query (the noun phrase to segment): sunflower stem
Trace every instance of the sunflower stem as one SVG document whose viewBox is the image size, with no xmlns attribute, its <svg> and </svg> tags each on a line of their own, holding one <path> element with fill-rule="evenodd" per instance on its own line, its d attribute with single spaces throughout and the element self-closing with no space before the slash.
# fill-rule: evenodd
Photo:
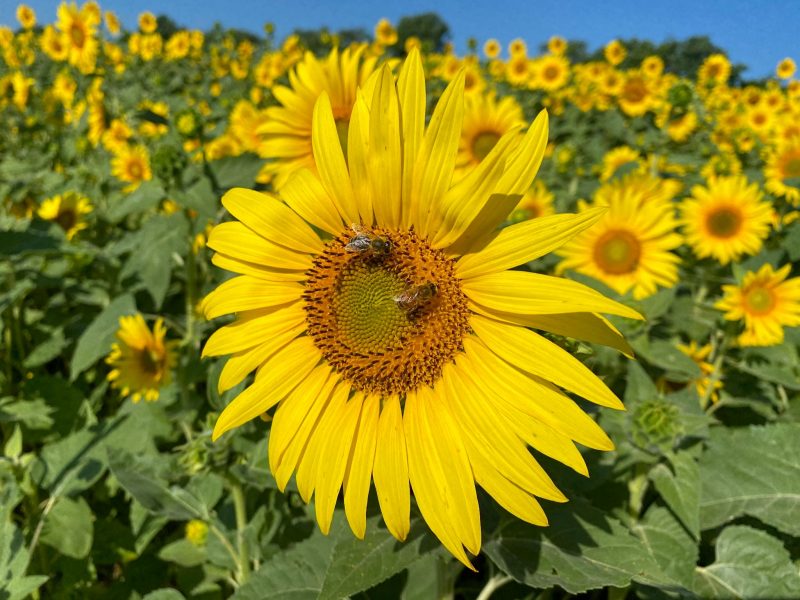
<svg viewBox="0 0 800 600">
<path fill-rule="evenodd" d="M 243 488 L 238 482 L 230 481 L 235 513 L 237 533 L 237 542 L 239 561 L 239 579 L 240 583 L 246 582 L 250 575 L 250 565 L 249 550 L 247 542 L 245 538 L 245 529 L 247 525 L 247 517 L 245 497 Z"/>
<path fill-rule="evenodd" d="M 194 251 L 191 238 L 189 239 L 190 245 L 186 263 L 186 323 L 184 337 L 184 345 L 189 346 L 194 346 L 195 324 L 195 302 L 196 292 L 195 288 L 196 282 L 196 263 Z"/>
<path fill-rule="evenodd" d="M 504 575 L 499 573 L 492 576 L 488 581 L 475 600 L 488 600 L 497 589 L 513 580 L 512 576 Z"/>
</svg>

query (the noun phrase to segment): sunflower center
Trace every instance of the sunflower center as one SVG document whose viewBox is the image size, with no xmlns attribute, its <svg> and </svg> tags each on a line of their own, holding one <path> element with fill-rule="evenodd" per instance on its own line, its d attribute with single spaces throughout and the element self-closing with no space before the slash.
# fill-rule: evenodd
<svg viewBox="0 0 800 600">
<path fill-rule="evenodd" d="M 78 218 L 76 211 L 70 209 L 60 210 L 55 220 L 58 225 L 65 231 L 69 231 L 76 225 Z"/>
<path fill-rule="evenodd" d="M 784 173 L 784 179 L 799 178 L 800 176 L 800 156 L 794 156 L 789 158 L 786 162 L 783 169 Z"/>
<path fill-rule="evenodd" d="M 628 231 L 620 230 L 613 230 L 607 232 L 600 237 L 594 247 L 594 257 L 595 261 L 601 269 L 610 274 L 626 274 L 635 270 L 638 265 L 641 254 L 641 245 L 638 239 Z"/>
<path fill-rule="evenodd" d="M 150 348 L 140 350 L 139 355 L 139 365 L 143 372 L 155 377 L 161 372 L 161 365 L 163 358 L 161 354 Z"/>
<path fill-rule="evenodd" d="M 142 165 L 137 161 L 131 161 L 128 166 L 128 172 L 131 179 L 137 180 L 142 178 L 143 172 Z"/>
<path fill-rule="evenodd" d="M 742 216 L 740 211 L 728 207 L 724 207 L 715 211 L 708 215 L 706 222 L 709 233 L 714 236 L 720 238 L 730 238 L 739 232 L 742 224 Z"/>
<path fill-rule="evenodd" d="M 86 36 L 83 28 L 79 24 L 75 23 L 70 26 L 70 37 L 75 47 L 82 48 L 84 44 Z"/>
<path fill-rule="evenodd" d="M 647 88 L 643 81 L 639 79 L 632 79 L 625 84 L 624 91 L 624 97 L 627 101 L 635 103 L 643 101 L 647 94 Z"/>
<path fill-rule="evenodd" d="M 755 287 L 745 292 L 745 303 L 750 313 L 759 315 L 769 313 L 773 308 L 775 304 L 775 298 L 772 292 L 768 289 L 761 287 Z"/>
<path fill-rule="evenodd" d="M 453 261 L 411 231 L 393 231 L 365 226 L 357 231 L 347 231 L 329 242 L 312 266 L 304 295 L 309 334 L 328 362 L 358 389 L 364 392 L 386 395 L 407 393 L 422 385 L 433 385 L 440 376 L 443 368 L 462 347 L 462 340 L 469 330 L 467 299 L 455 274 Z"/>
<path fill-rule="evenodd" d="M 557 66 L 553 65 L 548 65 L 543 71 L 542 75 L 544 80 L 549 81 L 553 81 L 557 79 L 560 75 L 561 71 Z"/>
<path fill-rule="evenodd" d="M 498 133 L 491 131 L 485 131 L 476 135 L 473 141 L 472 148 L 473 156 L 480 162 L 488 155 L 500 139 L 500 135 Z"/>
</svg>

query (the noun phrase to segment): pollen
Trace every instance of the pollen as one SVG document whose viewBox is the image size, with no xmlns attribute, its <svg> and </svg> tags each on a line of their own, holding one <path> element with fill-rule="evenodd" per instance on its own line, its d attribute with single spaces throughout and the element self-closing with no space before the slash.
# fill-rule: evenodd
<svg viewBox="0 0 800 600">
<path fill-rule="evenodd" d="M 331 365 L 361 392 L 387 395 L 407 393 L 422 385 L 432 386 L 440 376 L 444 367 L 462 348 L 462 340 L 469 330 L 467 299 L 455 274 L 454 261 L 441 251 L 432 248 L 412 230 L 400 232 L 379 228 L 361 227 L 358 235 L 388 239 L 391 251 L 378 253 L 369 248 L 356 252 L 347 246 L 355 235 L 353 231 L 346 231 L 328 243 L 310 269 L 304 298 L 309 335 Z"/>
</svg>

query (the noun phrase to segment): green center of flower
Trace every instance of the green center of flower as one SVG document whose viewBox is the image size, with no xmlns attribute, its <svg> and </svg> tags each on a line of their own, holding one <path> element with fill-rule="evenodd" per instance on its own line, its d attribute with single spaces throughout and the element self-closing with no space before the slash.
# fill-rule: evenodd
<svg viewBox="0 0 800 600">
<path fill-rule="evenodd" d="M 750 313 L 760 315 L 768 313 L 772 310 L 775 304 L 775 298 L 771 290 L 761 287 L 755 287 L 745 292 L 745 302 Z"/>
<path fill-rule="evenodd" d="M 385 395 L 404 394 L 422 385 L 432 386 L 440 376 L 443 368 L 462 347 L 462 340 L 469 330 L 467 299 L 455 274 L 454 261 L 419 237 L 412 231 L 394 231 L 363 226 L 346 232 L 327 243 L 325 250 L 316 258 L 309 274 L 304 295 L 308 332 L 327 361 L 360 391 Z"/>
<path fill-rule="evenodd" d="M 594 253 L 594 260 L 603 271 L 615 275 L 631 273 L 637 268 L 641 254 L 641 245 L 638 239 L 630 232 L 623 230 L 612 230 L 603 234 L 595 244 Z"/>
<path fill-rule="evenodd" d="M 472 146 L 472 153 L 477 162 L 482 161 L 491 151 L 500 139 L 500 135 L 498 133 L 491 131 L 484 131 L 475 136 Z"/>
<path fill-rule="evenodd" d="M 739 232 L 742 224 L 742 216 L 740 211 L 729 207 L 724 207 L 710 213 L 707 218 L 706 222 L 708 231 L 712 236 L 720 238 L 730 238 Z"/>
</svg>

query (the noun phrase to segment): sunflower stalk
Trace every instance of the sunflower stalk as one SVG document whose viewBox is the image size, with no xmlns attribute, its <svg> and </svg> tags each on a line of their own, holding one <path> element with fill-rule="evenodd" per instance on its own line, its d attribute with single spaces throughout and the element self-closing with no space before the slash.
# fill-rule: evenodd
<svg viewBox="0 0 800 600">
<path fill-rule="evenodd" d="M 239 570 L 238 577 L 239 583 L 244 583 L 249 579 L 250 573 L 250 566 L 249 547 L 245 535 L 245 529 L 247 525 L 247 515 L 244 491 L 241 485 L 237 482 L 229 480 L 233 499 L 235 514 L 237 534 L 238 562 Z"/>
</svg>

